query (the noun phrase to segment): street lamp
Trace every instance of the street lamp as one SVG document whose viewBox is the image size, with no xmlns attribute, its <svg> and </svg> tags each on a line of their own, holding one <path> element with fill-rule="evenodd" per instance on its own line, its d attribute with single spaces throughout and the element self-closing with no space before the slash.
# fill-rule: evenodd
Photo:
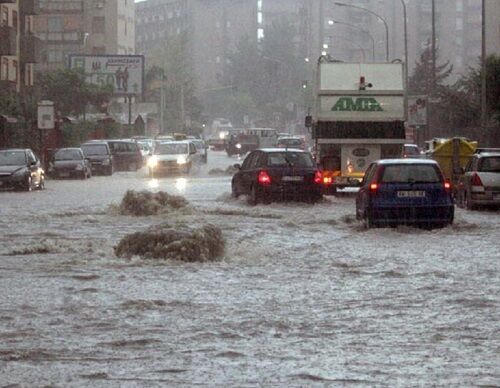
<svg viewBox="0 0 500 388">
<path fill-rule="evenodd" d="M 388 25 L 385 19 L 378 14 L 366 8 L 354 5 L 338 2 L 333 3 L 338 6 L 347 7 L 363 10 L 364 11 L 371 14 L 376 17 L 384 23 L 386 36 L 386 61 L 389 62 L 389 30 Z"/>
<path fill-rule="evenodd" d="M 405 0 L 400 0 L 403 8 L 404 28 L 404 48 L 405 64 L 404 68 L 405 86 L 405 116 L 407 115 L 408 109 L 408 93 L 409 81 L 408 72 L 409 68 L 408 57 L 408 45 L 407 22 L 407 10 Z"/>
<path fill-rule="evenodd" d="M 372 56 L 373 62 L 375 59 L 375 42 L 373 37 L 368 31 L 361 28 L 353 24 L 348 23 L 335 20 L 329 20 L 328 23 L 330 25 L 338 24 L 347 26 L 360 31 L 367 35 L 370 39 L 372 43 Z"/>
</svg>

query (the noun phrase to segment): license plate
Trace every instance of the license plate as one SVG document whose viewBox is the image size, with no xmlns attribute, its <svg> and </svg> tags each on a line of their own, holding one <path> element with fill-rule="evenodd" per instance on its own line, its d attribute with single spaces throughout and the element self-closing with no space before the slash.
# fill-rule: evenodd
<svg viewBox="0 0 500 388">
<path fill-rule="evenodd" d="M 399 191 L 398 190 L 397 195 L 399 198 L 422 198 L 426 196 L 426 195 L 425 191 Z"/>
<path fill-rule="evenodd" d="M 301 176 L 283 176 L 282 181 L 289 182 L 301 182 L 303 181 L 303 177 Z"/>
</svg>

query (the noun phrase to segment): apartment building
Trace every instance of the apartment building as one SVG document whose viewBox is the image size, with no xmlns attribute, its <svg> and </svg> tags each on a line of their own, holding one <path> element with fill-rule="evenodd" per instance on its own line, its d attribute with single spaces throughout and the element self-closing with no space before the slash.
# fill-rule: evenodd
<svg viewBox="0 0 500 388">
<path fill-rule="evenodd" d="M 486 34 L 486 50 L 487 54 L 493 54 L 500 55 L 500 0 L 485 0 L 485 12 L 486 16 L 485 20 Z"/>
<path fill-rule="evenodd" d="M 35 30 L 37 35 L 45 44 L 43 60 L 37 67 L 39 71 L 44 71 L 64 68 L 67 64 L 68 56 L 72 54 L 133 54 L 135 50 L 135 6 L 133 0 L 34 0 L 39 2 L 40 11 L 35 20 Z"/>
<path fill-rule="evenodd" d="M 40 44 L 33 32 L 33 21 L 34 15 L 38 12 L 37 5 L 35 0 L 0 0 L 0 87 L 4 89 L 22 92 L 33 86 L 34 78 L 34 64 L 40 60 Z"/>
</svg>

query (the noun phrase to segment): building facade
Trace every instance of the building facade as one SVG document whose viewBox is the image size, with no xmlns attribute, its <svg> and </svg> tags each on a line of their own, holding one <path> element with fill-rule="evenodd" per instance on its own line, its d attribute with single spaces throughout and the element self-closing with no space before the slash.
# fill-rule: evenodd
<svg viewBox="0 0 500 388">
<path fill-rule="evenodd" d="M 486 16 L 485 20 L 486 34 L 486 50 L 487 54 L 493 54 L 500 55 L 500 1 L 496 0 L 485 0 L 485 12 Z"/>
<path fill-rule="evenodd" d="M 64 68 L 68 62 L 68 56 L 72 54 L 133 54 L 135 50 L 135 3 L 131 0 L 34 0 L 39 2 L 40 11 L 35 20 L 35 30 L 37 35 L 44 43 L 44 50 L 43 61 L 37 66 L 37 70 L 44 71 Z"/>
<path fill-rule="evenodd" d="M 0 0 L 0 87 L 18 92 L 22 92 L 28 90 L 34 84 L 34 66 L 40 59 L 40 43 L 33 33 L 33 20 L 34 16 L 38 11 L 35 0 Z"/>
</svg>

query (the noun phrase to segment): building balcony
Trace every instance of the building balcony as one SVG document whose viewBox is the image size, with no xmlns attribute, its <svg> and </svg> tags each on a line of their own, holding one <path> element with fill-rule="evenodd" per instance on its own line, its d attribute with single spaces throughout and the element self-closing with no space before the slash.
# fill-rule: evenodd
<svg viewBox="0 0 500 388">
<path fill-rule="evenodd" d="M 42 44 L 41 40 L 36 37 L 32 34 L 26 34 L 21 37 L 20 61 L 24 63 L 37 63 L 42 61 Z"/>
<path fill-rule="evenodd" d="M 13 56 L 17 55 L 17 34 L 16 30 L 12 27 L 8 26 L 0 26 L 0 56 Z"/>
<path fill-rule="evenodd" d="M 39 1 L 35 0 L 21 0 L 23 1 L 19 1 L 19 10 L 21 14 L 28 15 L 36 15 L 40 13 Z"/>
<path fill-rule="evenodd" d="M 39 9 L 41 13 L 53 14 L 60 13 L 68 14 L 75 13 L 83 13 L 83 1 L 79 0 L 66 0 L 64 1 L 46 1 L 39 5 Z"/>
</svg>

